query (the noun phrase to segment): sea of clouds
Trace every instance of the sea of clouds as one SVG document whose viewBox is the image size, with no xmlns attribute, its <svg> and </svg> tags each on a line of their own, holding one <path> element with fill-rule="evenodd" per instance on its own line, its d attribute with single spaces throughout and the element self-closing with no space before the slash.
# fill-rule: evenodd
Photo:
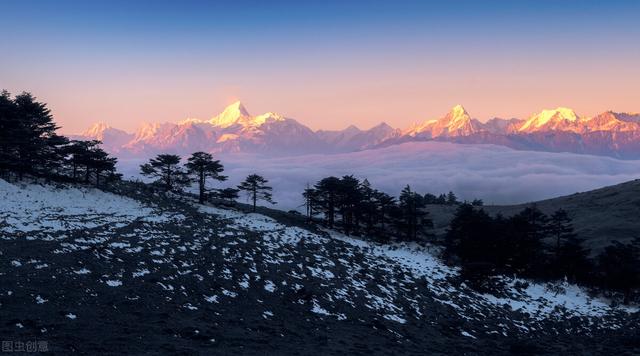
<svg viewBox="0 0 640 356">
<path fill-rule="evenodd" d="M 351 153 L 270 158 L 253 155 L 231 155 L 223 154 L 216 157 L 223 162 L 229 181 L 213 185 L 223 187 L 236 185 L 249 174 L 258 173 L 268 179 L 273 187 L 274 199 L 279 203 L 275 206 L 282 209 L 295 209 L 303 204 L 301 193 L 308 184 L 312 185 L 323 177 L 353 175 L 359 178 L 367 178 L 375 188 L 397 196 L 403 187 L 409 184 L 416 192 L 437 194 L 453 191 L 462 199 L 481 198 L 488 204 L 510 204 L 527 202 L 585 191 L 634 179 L 640 178 L 640 160 L 619 160 L 607 157 L 562 153 L 519 151 L 496 145 L 468 145 L 439 142 L 414 142 L 377 149 Z M 120 168 L 127 177 L 136 176 L 140 160 L 121 161 Z"/>
</svg>

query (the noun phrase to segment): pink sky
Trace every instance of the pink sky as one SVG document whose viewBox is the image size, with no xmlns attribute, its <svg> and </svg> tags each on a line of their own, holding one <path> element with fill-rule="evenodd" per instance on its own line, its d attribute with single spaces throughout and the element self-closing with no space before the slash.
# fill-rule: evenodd
<svg viewBox="0 0 640 356">
<path fill-rule="evenodd" d="M 572 108 L 580 115 L 593 115 L 609 109 L 626 112 L 640 112 L 640 66 L 614 65 L 589 73 L 587 68 L 548 64 L 551 68 L 541 68 L 542 64 L 523 66 L 506 62 L 504 67 L 487 70 L 479 64 L 475 69 L 450 67 L 442 69 L 425 65 L 413 72 L 392 69 L 381 73 L 374 69 L 361 68 L 354 73 L 345 68 L 325 68 L 321 74 L 311 69 L 294 71 L 278 78 L 256 79 L 239 77 L 236 82 L 226 78 L 221 81 L 215 73 L 201 75 L 196 72 L 187 73 L 164 79 L 153 73 L 122 73 L 90 85 L 80 80 L 61 84 L 34 83 L 32 91 L 49 104 L 64 132 L 80 132 L 95 121 L 104 121 L 113 126 L 132 131 L 143 121 L 157 122 L 181 120 L 188 117 L 209 118 L 220 112 L 228 104 L 239 99 L 254 116 L 267 111 L 273 111 L 298 120 L 314 129 L 341 129 L 352 123 L 364 129 L 384 121 L 395 127 L 406 127 L 413 122 L 442 116 L 455 104 L 461 103 L 472 116 L 484 121 L 493 117 L 526 117 L 543 109 L 564 106 Z"/>
<path fill-rule="evenodd" d="M 580 115 L 590 116 L 609 109 L 625 112 L 640 112 L 640 45 L 637 18 L 638 2 L 612 1 L 605 3 L 594 1 L 571 2 L 542 1 L 494 2 L 461 1 L 458 7 L 448 3 L 415 1 L 362 4 L 346 2 L 279 4 L 192 3 L 184 4 L 158 2 L 155 6 L 135 2 L 120 4 L 84 2 L 70 3 L 9 3 L 0 15 L 0 21 L 12 32 L 0 39 L 0 87 L 15 93 L 26 90 L 48 103 L 64 133 L 79 133 L 98 120 L 132 132 L 141 122 L 178 121 L 188 117 L 209 118 L 220 112 L 226 105 L 239 98 L 253 115 L 273 111 L 298 120 L 314 129 L 338 129 L 354 124 L 365 129 L 383 121 L 401 129 L 414 122 L 443 116 L 453 105 L 462 104 L 472 116 L 483 121 L 495 117 L 526 117 L 545 108 L 571 107 Z"/>
</svg>

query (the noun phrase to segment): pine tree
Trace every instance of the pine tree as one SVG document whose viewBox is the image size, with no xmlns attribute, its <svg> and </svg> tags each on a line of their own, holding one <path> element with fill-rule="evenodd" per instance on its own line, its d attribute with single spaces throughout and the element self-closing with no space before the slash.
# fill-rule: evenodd
<svg viewBox="0 0 640 356">
<path fill-rule="evenodd" d="M 335 223 L 335 217 L 336 211 L 339 207 L 340 179 L 336 177 L 326 177 L 315 184 L 316 195 L 318 204 L 324 215 L 327 224 L 331 229 Z"/>
<path fill-rule="evenodd" d="M 450 258 L 457 257 L 462 267 L 464 276 L 475 285 L 483 285 L 487 276 L 503 263 L 500 259 L 501 254 L 498 234 L 495 233 L 495 222 L 484 210 L 475 208 L 469 204 L 460 204 L 451 222 L 446 234 L 445 255 Z"/>
<path fill-rule="evenodd" d="M 426 193 L 423 198 L 426 205 L 427 204 L 436 204 L 438 203 L 438 199 L 435 195 L 430 193 Z"/>
<path fill-rule="evenodd" d="M 48 179 L 54 176 L 61 176 L 65 168 L 66 148 L 69 144 L 70 140 L 66 137 L 55 134 L 49 136 L 44 139 L 44 145 L 42 153 L 41 151 L 42 170 L 43 170 L 42 174 Z"/>
<path fill-rule="evenodd" d="M 49 148 L 49 143 L 48 139 L 54 135 L 58 127 L 54 123 L 50 111 L 44 103 L 37 102 L 35 98 L 29 93 L 26 92 L 16 96 L 14 100 L 15 106 L 15 113 L 17 120 L 16 124 L 12 131 L 13 137 L 11 141 L 16 148 L 16 166 L 20 179 L 24 173 L 48 174 L 45 168 L 47 161 L 50 157 L 47 152 Z"/>
<path fill-rule="evenodd" d="M 338 198 L 339 196 L 338 205 L 342 220 L 343 229 L 345 234 L 349 235 L 357 229 L 358 223 L 358 213 L 357 209 L 361 201 L 360 189 L 360 181 L 356 178 L 352 176 L 343 176 L 340 180 Z"/>
<path fill-rule="evenodd" d="M 389 240 L 388 228 L 386 225 L 387 221 L 391 219 L 392 211 L 396 206 L 396 199 L 388 194 L 382 192 L 376 191 L 375 195 L 379 211 L 378 220 L 380 224 L 380 228 L 385 240 Z"/>
<path fill-rule="evenodd" d="M 604 251 L 598 256 L 598 268 L 601 285 L 608 289 L 622 292 L 625 298 L 625 302 L 627 302 L 632 290 L 640 287 L 640 249 L 632 244 L 623 244 L 614 240 L 612 245 L 606 247 Z"/>
<path fill-rule="evenodd" d="M 484 204 L 483 200 L 479 199 L 474 199 L 471 203 L 471 205 L 479 207 L 479 206 L 483 206 Z"/>
<path fill-rule="evenodd" d="M 9 171 L 14 171 L 17 166 L 17 149 L 20 139 L 19 135 L 20 131 L 19 128 L 20 122 L 17 118 L 17 107 L 9 92 L 3 90 L 0 94 L 0 171 L 3 175 L 8 174 Z"/>
<path fill-rule="evenodd" d="M 307 220 L 312 221 L 314 216 L 317 214 L 319 209 L 318 192 L 315 188 L 311 188 L 308 183 L 306 188 L 303 193 L 303 197 L 305 200 L 305 205 Z"/>
<path fill-rule="evenodd" d="M 508 226 L 505 233 L 510 244 L 509 248 L 511 259 L 510 263 L 513 267 L 520 272 L 531 274 L 536 274 L 543 272 L 545 260 L 543 255 L 542 240 L 548 236 L 548 217 L 543 213 L 534 205 L 524 209 L 519 213 L 511 217 L 508 221 Z"/>
<path fill-rule="evenodd" d="M 419 236 L 423 235 L 426 229 L 433 226 L 432 220 L 428 218 L 428 213 L 425 209 L 425 205 L 422 196 L 412 191 L 408 184 L 402 191 L 399 198 L 400 217 L 398 221 L 400 228 L 404 230 L 407 241 L 417 241 Z"/>
<path fill-rule="evenodd" d="M 116 167 L 117 159 L 108 155 L 105 151 L 98 147 L 92 150 L 90 160 L 88 164 L 89 169 L 93 169 L 95 173 L 95 183 L 96 187 L 100 187 L 100 183 L 101 177 L 104 172 L 106 178 L 116 179 L 120 177 L 116 173 Z"/>
<path fill-rule="evenodd" d="M 256 174 L 250 174 L 239 186 L 238 184 L 238 189 L 246 192 L 249 196 L 252 201 L 253 211 L 254 213 L 256 210 L 258 200 L 263 200 L 270 203 L 275 204 L 275 203 L 272 199 L 272 187 L 267 186 L 268 180 L 261 176 Z"/>
<path fill-rule="evenodd" d="M 153 178 L 157 178 L 156 183 L 163 185 L 165 191 L 170 191 L 174 189 L 189 185 L 190 181 L 186 173 L 180 165 L 181 158 L 177 155 L 165 154 L 161 154 L 154 158 L 150 159 L 149 162 L 140 166 L 142 175 Z"/>
<path fill-rule="evenodd" d="M 371 235 L 379 212 L 378 211 L 379 207 L 377 199 L 377 191 L 372 188 L 370 182 L 365 178 L 359 187 L 361 200 L 358 208 L 359 212 L 363 217 L 365 226 L 365 231 L 367 235 Z"/>
<path fill-rule="evenodd" d="M 231 188 L 225 188 L 218 191 L 218 197 L 222 200 L 224 204 L 228 206 L 232 206 L 235 205 L 235 202 L 238 198 L 239 189 Z"/>
<path fill-rule="evenodd" d="M 446 199 L 446 204 L 450 205 L 454 205 L 458 204 L 458 200 L 456 195 L 451 191 L 448 192 Z"/>
<path fill-rule="evenodd" d="M 562 209 L 559 209 L 552 214 L 549 220 L 548 227 L 548 232 L 555 240 L 555 250 L 556 257 L 557 259 L 560 253 L 561 243 L 565 240 L 576 237 L 571 220 L 566 211 Z"/>
<path fill-rule="evenodd" d="M 195 177 L 199 187 L 199 203 L 203 204 L 205 199 L 206 187 L 206 180 L 209 178 L 219 181 L 225 181 L 227 177 L 220 174 L 225 170 L 219 160 L 214 160 L 211 154 L 203 152 L 195 152 L 188 158 L 188 162 L 185 164 L 189 174 Z"/>
</svg>

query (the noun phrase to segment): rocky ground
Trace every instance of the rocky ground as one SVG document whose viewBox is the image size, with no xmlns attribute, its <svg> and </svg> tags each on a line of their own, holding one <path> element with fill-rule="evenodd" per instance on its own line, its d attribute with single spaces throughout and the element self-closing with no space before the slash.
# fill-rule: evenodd
<svg viewBox="0 0 640 356">
<path fill-rule="evenodd" d="M 15 348 L 21 342 L 44 341 L 50 353 L 155 354 L 415 354 L 438 353 L 475 354 L 538 353 L 602 354 L 640 353 L 640 314 L 635 306 L 611 307 L 607 301 L 595 298 L 573 285 L 543 285 L 504 277 L 505 287 L 490 294 L 476 292 L 460 281 L 457 270 L 439 261 L 436 247 L 407 245 L 380 246 L 313 227 L 302 228 L 262 215 L 194 204 L 190 199 L 129 190 L 128 197 L 86 188 L 29 184 L 17 185 L 0 180 L 0 339 Z"/>
</svg>

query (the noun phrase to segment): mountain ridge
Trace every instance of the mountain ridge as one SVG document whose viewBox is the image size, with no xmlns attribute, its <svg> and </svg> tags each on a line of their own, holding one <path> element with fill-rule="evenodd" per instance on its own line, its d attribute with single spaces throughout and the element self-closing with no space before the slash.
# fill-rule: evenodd
<svg viewBox="0 0 640 356">
<path fill-rule="evenodd" d="M 457 143 L 472 143 L 497 144 L 520 150 L 535 150 L 555 152 L 567 152 L 602 155 L 625 159 L 640 159 L 640 114 L 618 113 L 610 110 L 591 117 L 581 116 L 571 109 L 564 107 L 543 110 L 524 119 L 516 118 L 507 119 L 493 118 L 484 123 L 472 117 L 462 105 L 455 105 L 445 116 L 416 123 L 404 130 L 392 127 L 384 122 L 364 131 L 352 124 L 341 130 L 313 130 L 294 119 L 272 112 L 252 116 L 241 101 L 237 101 L 227 107 L 219 114 L 207 120 L 191 118 L 175 123 L 163 123 L 143 124 L 133 134 L 114 128 L 102 122 L 94 124 L 90 128 L 74 138 L 95 139 L 101 140 L 108 151 L 123 156 L 150 155 L 162 152 L 188 154 L 196 150 L 218 153 L 226 152 L 295 155 L 310 153 L 329 153 L 359 151 L 412 141 L 441 140 Z"/>
</svg>

